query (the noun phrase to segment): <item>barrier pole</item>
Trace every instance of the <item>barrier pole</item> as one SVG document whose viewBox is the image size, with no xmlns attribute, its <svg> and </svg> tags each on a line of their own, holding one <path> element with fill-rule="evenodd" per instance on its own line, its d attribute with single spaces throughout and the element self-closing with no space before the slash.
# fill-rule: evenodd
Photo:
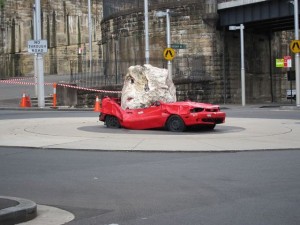
<svg viewBox="0 0 300 225">
<path fill-rule="evenodd" d="M 57 106 L 57 100 L 56 89 L 57 85 L 54 81 L 53 86 L 53 108 L 56 108 Z"/>
</svg>

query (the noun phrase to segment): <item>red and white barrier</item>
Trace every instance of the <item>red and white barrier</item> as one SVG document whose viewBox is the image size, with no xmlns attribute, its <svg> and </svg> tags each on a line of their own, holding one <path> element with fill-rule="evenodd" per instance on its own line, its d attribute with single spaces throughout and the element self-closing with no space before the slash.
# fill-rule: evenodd
<svg viewBox="0 0 300 225">
<path fill-rule="evenodd" d="M 53 83 L 53 108 L 56 108 L 57 103 L 56 88 L 57 84 L 55 83 Z"/>
<path fill-rule="evenodd" d="M 61 84 L 55 84 L 64 87 L 76 89 L 88 91 L 94 92 L 105 93 L 121 93 L 121 91 L 115 91 L 103 90 L 88 88 L 76 86 L 65 84 L 59 83 Z M 22 78 L 14 79 L 4 80 L 0 80 L 0 83 L 9 84 L 27 85 L 33 85 L 33 86 L 37 84 L 38 83 L 32 82 L 25 82 L 21 80 L 31 79 L 35 77 L 31 77 L 29 78 Z M 54 83 L 44 83 L 45 86 L 54 86 Z"/>
</svg>

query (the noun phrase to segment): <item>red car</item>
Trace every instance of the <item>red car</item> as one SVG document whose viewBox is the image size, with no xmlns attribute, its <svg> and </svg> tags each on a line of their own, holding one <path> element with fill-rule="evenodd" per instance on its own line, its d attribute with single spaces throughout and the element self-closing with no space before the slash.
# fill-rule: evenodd
<svg viewBox="0 0 300 225">
<path fill-rule="evenodd" d="M 188 101 L 169 103 L 158 101 L 154 102 L 149 108 L 129 109 L 123 110 L 120 105 L 120 99 L 106 97 L 102 99 L 102 105 L 99 120 L 104 122 L 108 128 L 118 128 L 123 127 L 129 129 L 142 129 L 165 128 L 170 131 L 184 131 L 188 126 L 200 125 L 213 130 L 216 124 L 220 124 L 225 122 L 226 113 L 220 111 L 220 109 L 218 105 L 207 104 Z"/>
</svg>

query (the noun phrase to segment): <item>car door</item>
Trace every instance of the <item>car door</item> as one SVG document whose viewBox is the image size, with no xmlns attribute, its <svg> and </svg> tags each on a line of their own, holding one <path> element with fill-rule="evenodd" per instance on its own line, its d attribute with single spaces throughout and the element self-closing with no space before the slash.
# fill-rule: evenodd
<svg viewBox="0 0 300 225">
<path fill-rule="evenodd" d="M 167 117 L 163 114 L 161 105 L 151 106 L 147 108 L 143 108 L 130 110 L 126 110 L 126 115 L 123 120 L 123 126 L 132 129 L 146 129 L 163 127 L 165 123 L 166 118 Z"/>
</svg>

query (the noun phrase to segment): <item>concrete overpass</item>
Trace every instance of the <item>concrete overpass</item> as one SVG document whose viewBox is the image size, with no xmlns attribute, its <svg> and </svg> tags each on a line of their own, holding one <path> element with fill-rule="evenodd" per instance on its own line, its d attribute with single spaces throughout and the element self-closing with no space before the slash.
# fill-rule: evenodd
<svg viewBox="0 0 300 225">
<path fill-rule="evenodd" d="M 222 27 L 232 25 L 244 24 L 248 29 L 252 29 L 256 32 L 273 32 L 287 30 L 294 30 L 294 6 L 291 0 L 236 0 L 234 1 L 229 1 L 218 4 L 219 24 Z"/>
<path fill-rule="evenodd" d="M 220 27 L 226 28 L 232 25 L 238 25 L 243 24 L 248 32 L 263 33 L 271 33 L 279 31 L 289 31 L 287 30 L 295 31 L 295 19 L 294 15 L 296 11 L 299 12 L 299 7 L 298 0 L 236 0 L 234 1 L 228 1 L 218 4 L 219 24 Z M 300 79 L 299 68 L 300 64 L 299 53 L 296 53 L 295 56 L 296 86 L 296 97 L 297 95 L 296 105 L 300 108 Z M 295 39 L 299 39 L 299 27 L 297 28 L 298 34 L 295 34 Z M 245 92 L 244 83 L 242 81 L 242 91 Z M 294 5 L 298 6 L 298 10 L 295 10 Z M 243 92 L 242 98 L 246 98 L 245 97 Z M 242 71 L 242 80 L 244 76 Z M 241 67 L 244 71 L 243 65 Z"/>
</svg>

